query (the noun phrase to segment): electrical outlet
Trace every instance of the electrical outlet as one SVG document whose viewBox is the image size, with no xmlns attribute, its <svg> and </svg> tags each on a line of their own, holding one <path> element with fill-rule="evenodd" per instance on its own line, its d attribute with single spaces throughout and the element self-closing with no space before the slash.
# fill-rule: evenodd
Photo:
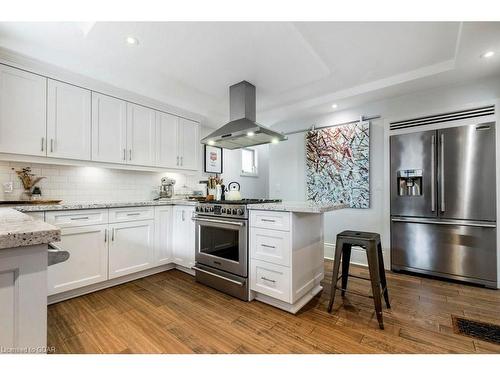
<svg viewBox="0 0 500 375">
<path fill-rule="evenodd" d="M 3 192 L 6 193 L 12 193 L 13 191 L 13 183 L 14 182 L 11 181 L 3 183 Z"/>
</svg>

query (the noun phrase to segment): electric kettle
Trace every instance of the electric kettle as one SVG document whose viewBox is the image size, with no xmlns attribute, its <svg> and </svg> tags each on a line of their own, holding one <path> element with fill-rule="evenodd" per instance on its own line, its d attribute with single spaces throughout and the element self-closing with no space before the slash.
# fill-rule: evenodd
<svg viewBox="0 0 500 375">
<path fill-rule="evenodd" d="M 232 182 L 228 184 L 227 192 L 225 195 L 225 200 L 234 201 L 241 200 L 240 185 L 238 182 Z"/>
</svg>

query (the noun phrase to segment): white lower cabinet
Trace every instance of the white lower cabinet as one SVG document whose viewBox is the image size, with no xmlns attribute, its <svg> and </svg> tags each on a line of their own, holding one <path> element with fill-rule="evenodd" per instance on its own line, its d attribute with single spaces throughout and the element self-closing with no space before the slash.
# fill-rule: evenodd
<svg viewBox="0 0 500 375">
<path fill-rule="evenodd" d="M 253 259 L 251 269 L 251 289 L 282 301 L 287 302 L 291 302 L 290 289 L 291 285 L 290 274 L 290 270 L 289 268 L 266 262 Z"/>
<path fill-rule="evenodd" d="M 187 268 L 191 268 L 195 263 L 195 225 L 191 218 L 194 212 L 194 207 L 190 206 L 174 206 L 173 211 L 173 242 L 172 246 L 173 252 L 173 262 Z"/>
<path fill-rule="evenodd" d="M 99 282 L 107 280 L 108 276 L 108 265 L 107 224 L 102 225 L 93 225 L 80 227 L 62 228 L 61 240 L 57 245 L 61 248 L 70 252 L 70 258 L 65 262 L 48 267 L 48 295 L 51 295 L 86 286 Z"/>
<path fill-rule="evenodd" d="M 115 278 L 153 267 L 154 237 L 154 220 L 146 220 L 144 221 L 135 221 L 120 223 L 110 224 L 109 229 L 110 233 L 109 252 L 109 279 Z"/>
<path fill-rule="evenodd" d="M 172 262 L 172 206 L 161 206 L 155 208 L 155 238 L 154 259 L 155 265 L 160 265 L 167 264 Z"/>
</svg>

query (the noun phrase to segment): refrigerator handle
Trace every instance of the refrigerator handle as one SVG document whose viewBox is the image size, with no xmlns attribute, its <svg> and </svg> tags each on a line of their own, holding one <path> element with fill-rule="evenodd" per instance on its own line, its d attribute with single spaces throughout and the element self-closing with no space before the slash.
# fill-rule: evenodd
<svg viewBox="0 0 500 375">
<path fill-rule="evenodd" d="M 445 191 L 444 193 L 445 188 L 444 167 L 444 135 L 442 132 L 440 135 L 440 172 L 439 170 L 440 176 L 440 210 L 441 212 L 445 212 Z"/>
<path fill-rule="evenodd" d="M 436 208 L 436 204 L 435 183 L 436 185 L 435 178 L 435 155 L 436 147 L 435 149 L 436 140 L 436 136 L 432 134 L 431 145 L 431 212 L 435 212 Z"/>
</svg>

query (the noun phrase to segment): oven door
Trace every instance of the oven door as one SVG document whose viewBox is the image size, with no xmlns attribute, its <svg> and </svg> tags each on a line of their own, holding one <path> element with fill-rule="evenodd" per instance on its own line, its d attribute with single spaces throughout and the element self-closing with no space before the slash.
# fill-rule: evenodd
<svg viewBox="0 0 500 375">
<path fill-rule="evenodd" d="M 196 216 L 193 219 L 196 225 L 196 262 L 205 265 L 232 273 L 240 276 L 247 277 L 247 248 L 248 234 L 247 221 L 245 220 L 205 217 Z"/>
</svg>

